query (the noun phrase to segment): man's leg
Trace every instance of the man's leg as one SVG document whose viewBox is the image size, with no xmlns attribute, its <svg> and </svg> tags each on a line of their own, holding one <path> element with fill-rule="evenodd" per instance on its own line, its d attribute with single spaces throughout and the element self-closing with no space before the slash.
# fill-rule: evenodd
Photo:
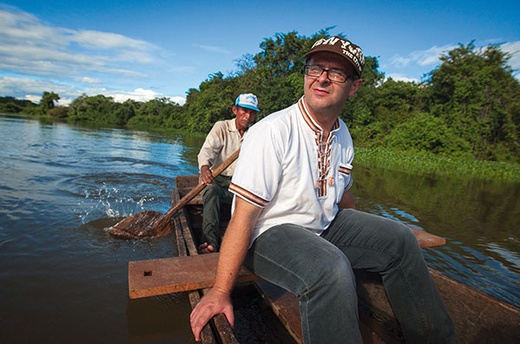
<svg viewBox="0 0 520 344">
<path fill-rule="evenodd" d="M 251 271 L 265 279 L 294 293 L 299 297 L 303 337 L 305 343 L 362 343 L 362 338 L 359 330 L 357 300 L 354 275 L 349 262 L 345 255 L 333 245 L 317 235 L 299 226 L 284 224 L 272 228 L 257 238 L 248 252 L 245 264 Z"/>
<path fill-rule="evenodd" d="M 202 193 L 203 205 L 203 217 L 201 246 L 204 246 L 204 244 L 211 245 L 213 250 L 209 252 L 216 252 L 219 250 L 221 241 L 220 234 L 220 217 L 221 205 L 225 203 L 230 203 L 232 196 L 228 189 L 229 188 L 230 178 L 222 176 L 217 176 L 212 184 L 207 185 Z"/>
<path fill-rule="evenodd" d="M 408 227 L 401 223 L 382 217 L 350 209 L 340 211 L 327 231 L 321 236 L 345 253 L 354 269 L 365 269 L 380 274 L 387 294 L 393 309 L 402 328 L 407 342 L 412 343 L 452 343 L 457 342 L 453 324 L 445 308 L 442 300 L 430 276 L 420 248 L 415 237 Z"/>
</svg>

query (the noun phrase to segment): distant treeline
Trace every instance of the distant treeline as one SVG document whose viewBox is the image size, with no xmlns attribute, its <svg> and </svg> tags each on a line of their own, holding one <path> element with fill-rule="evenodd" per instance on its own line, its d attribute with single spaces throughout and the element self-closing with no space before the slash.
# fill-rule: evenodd
<svg viewBox="0 0 520 344">
<path fill-rule="evenodd" d="M 375 57 L 367 57 L 363 77 L 363 85 L 354 98 L 350 99 L 341 115 L 351 131 L 356 147 L 371 148 L 383 148 L 391 151 L 428 152 L 441 156 L 520 163 L 520 85 L 508 63 L 511 56 L 492 45 L 479 49 L 471 42 L 466 45 L 462 44 L 441 56 L 441 65 L 425 75 L 422 82 L 404 82 L 385 77 Z M 232 118 L 231 106 L 239 93 L 252 92 L 258 96 L 261 110 L 259 119 L 296 102 L 303 92 L 303 56 L 317 38 L 330 36 L 328 30 L 323 30 L 309 37 L 299 36 L 296 32 L 280 33 L 260 43 L 261 52 L 255 55 L 245 55 L 236 63 L 237 69 L 229 77 L 217 72 L 201 83 L 199 89 L 188 89 L 185 105 L 181 106 L 163 97 L 144 102 L 129 100 L 119 103 L 103 95 L 91 96 L 83 95 L 74 100 L 68 107 L 56 106 L 59 95 L 45 91 L 39 105 L 9 97 L 0 98 L 0 112 L 23 113 L 62 119 L 72 122 L 87 122 L 146 130 L 171 129 L 207 133 L 217 120 Z"/>
</svg>

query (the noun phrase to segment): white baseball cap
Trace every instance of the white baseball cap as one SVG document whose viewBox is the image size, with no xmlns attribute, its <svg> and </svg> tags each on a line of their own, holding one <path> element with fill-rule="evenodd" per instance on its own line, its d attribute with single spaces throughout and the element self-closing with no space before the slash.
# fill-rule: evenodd
<svg viewBox="0 0 520 344">
<path fill-rule="evenodd" d="M 247 94 L 241 94 L 236 98 L 235 105 L 254 110 L 258 112 L 260 111 L 258 107 L 258 102 L 257 97 L 253 94 L 249 93 Z"/>
</svg>

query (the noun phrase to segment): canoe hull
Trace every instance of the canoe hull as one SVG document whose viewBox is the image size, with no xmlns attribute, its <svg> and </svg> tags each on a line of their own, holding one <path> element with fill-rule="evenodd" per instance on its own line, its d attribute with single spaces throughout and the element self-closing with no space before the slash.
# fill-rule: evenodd
<svg viewBox="0 0 520 344">
<path fill-rule="evenodd" d="M 453 321 L 461 343 L 496 343 L 500 344 L 513 343 L 520 343 L 520 309 L 446 276 L 430 268 L 431 275 L 443 299 Z M 381 282 L 380 277 L 376 274 L 364 272 L 356 272 L 360 310 L 360 317 L 363 324 L 369 326 L 372 332 L 363 330 L 365 341 L 375 343 L 400 343 L 404 342 L 399 324 L 395 318 Z M 188 219 L 186 224 L 193 236 L 194 244 L 198 245 L 197 239 L 200 235 L 201 219 L 202 211 L 200 198 L 196 198 L 185 207 L 185 214 Z M 193 187 L 198 181 L 197 176 L 178 176 L 177 181 L 177 187 L 173 194 L 178 192 L 181 197 Z M 297 303 L 286 307 L 285 311 L 292 312 L 298 312 Z M 230 215 L 225 215 L 223 219 L 222 228 L 224 230 Z M 292 334 L 296 342 L 301 342 L 301 334 Z M 295 317 L 299 320 L 299 314 L 293 314 L 288 317 Z M 295 297 L 292 303 L 297 302 Z M 229 209 L 225 210 L 229 214 Z"/>
</svg>

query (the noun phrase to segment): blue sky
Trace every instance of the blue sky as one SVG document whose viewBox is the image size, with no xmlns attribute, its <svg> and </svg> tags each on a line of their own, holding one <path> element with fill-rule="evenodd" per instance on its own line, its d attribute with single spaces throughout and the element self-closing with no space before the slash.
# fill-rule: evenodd
<svg viewBox="0 0 520 344">
<path fill-rule="evenodd" d="M 349 1 L 345 0 L 323 1 L 291 0 L 229 1 L 163 1 L 81 0 L 56 1 L 50 0 L 0 1 L 0 95 L 39 101 L 44 90 L 60 94 L 60 104 L 65 105 L 82 94 L 112 96 L 117 102 L 130 98 L 143 101 L 164 96 L 182 104 L 189 88 L 196 88 L 213 73 L 220 72 L 227 76 L 236 69 L 236 61 L 244 55 L 260 53 L 260 42 L 279 33 L 297 32 L 300 36 L 309 36 L 331 26 L 330 34 L 342 34 L 362 47 L 366 55 L 378 58 L 381 73 L 399 80 L 419 80 L 439 64 L 438 56 L 460 44 L 467 44 L 474 40 L 477 47 L 500 43 L 502 50 L 513 54 L 510 64 L 515 70 L 520 69 L 520 1 L 499 1 L 492 2 L 479 0 L 439 1 Z"/>
</svg>

